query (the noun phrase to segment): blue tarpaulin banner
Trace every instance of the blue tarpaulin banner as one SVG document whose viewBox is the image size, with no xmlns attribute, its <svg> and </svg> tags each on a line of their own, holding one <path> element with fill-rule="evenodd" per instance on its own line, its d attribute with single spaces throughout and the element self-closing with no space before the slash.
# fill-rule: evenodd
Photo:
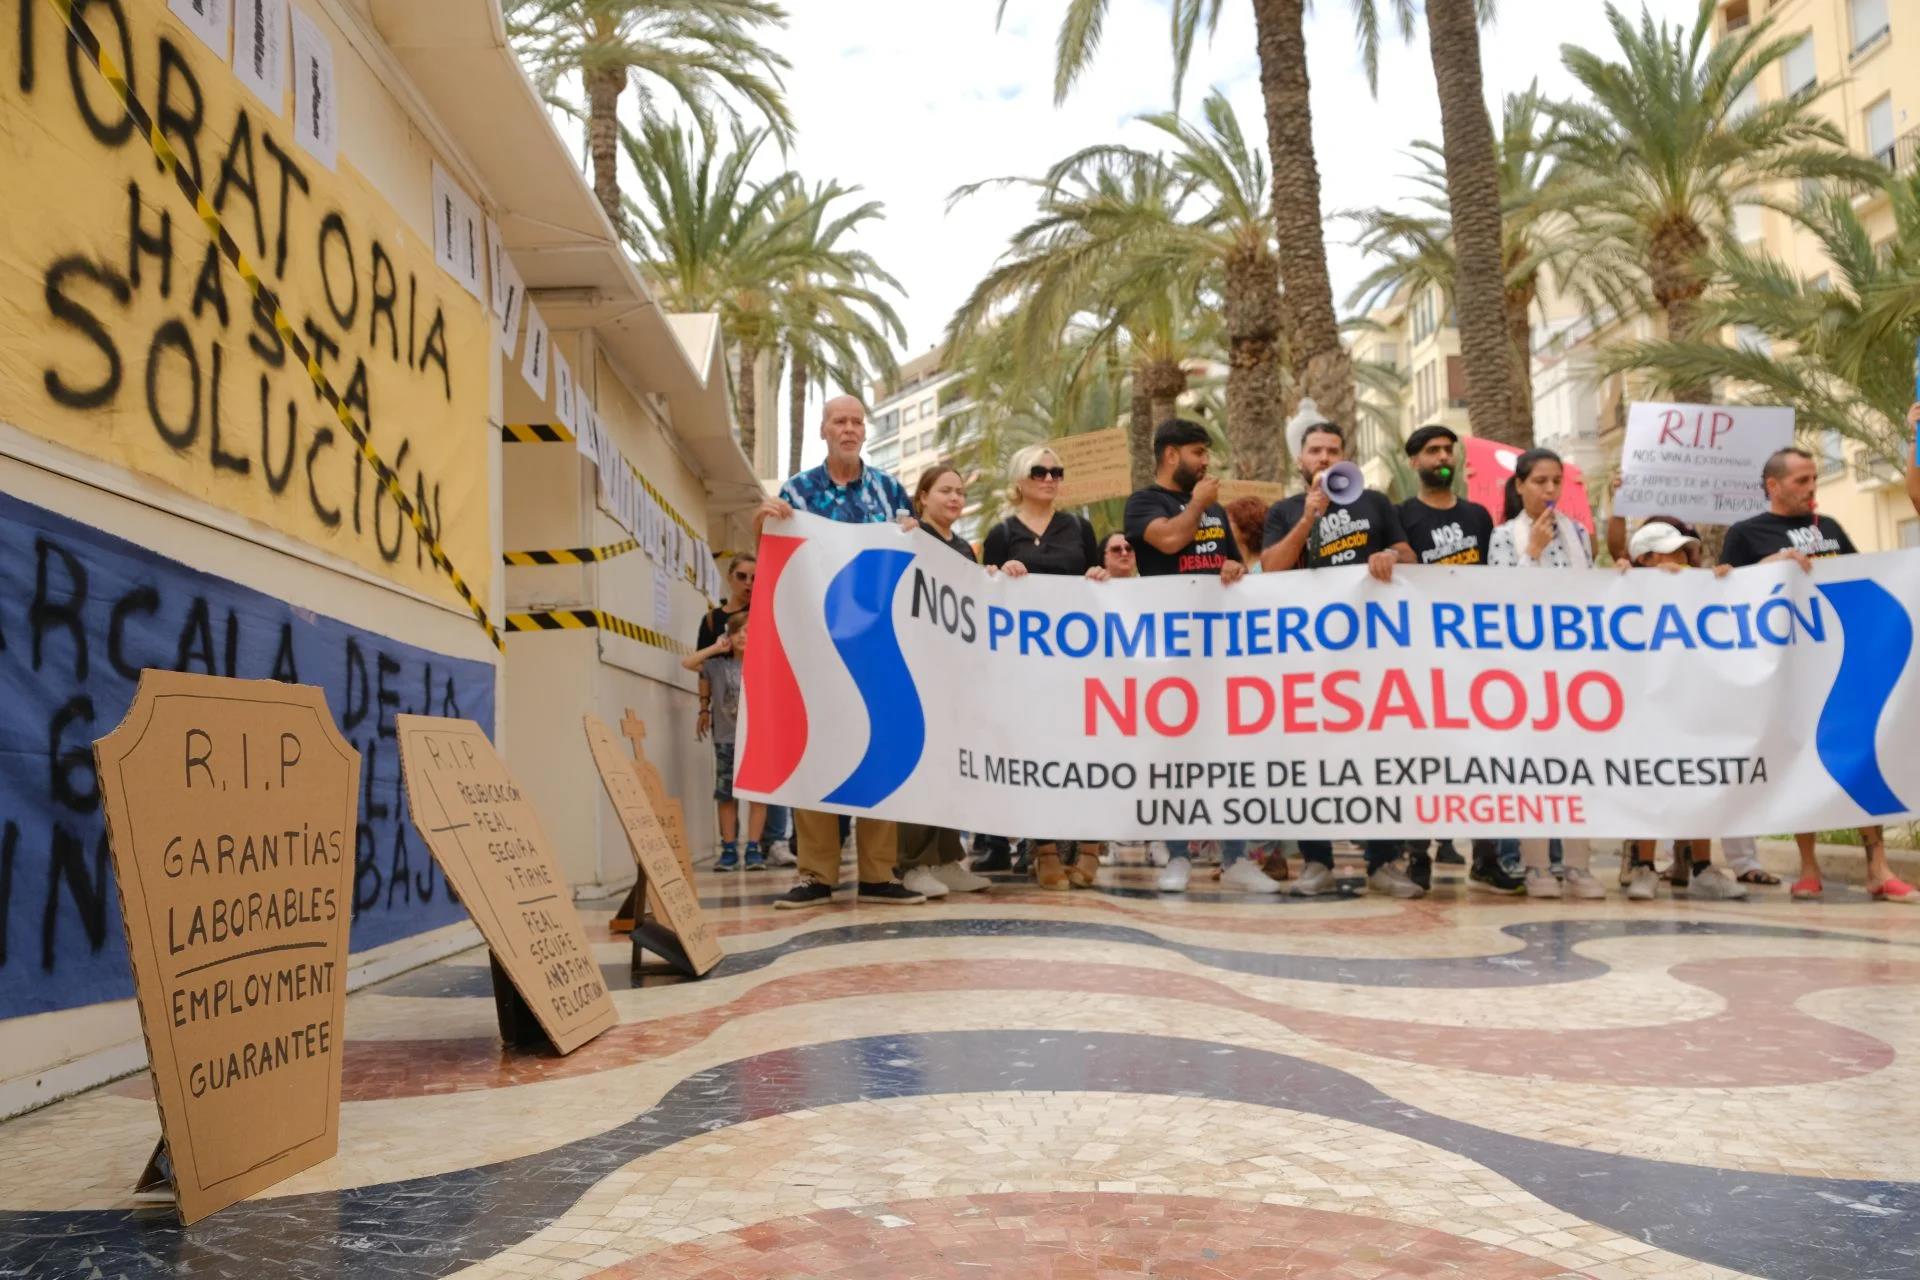
<svg viewBox="0 0 1920 1280">
<path fill-rule="evenodd" d="M 313 684 L 322 688 L 343 734 L 363 756 L 351 943 L 356 952 L 461 920 L 466 915 L 407 820 L 393 716 L 401 712 L 467 717 L 491 729 L 494 721 L 494 668 L 486 662 L 450 658 L 341 623 L 201 571 L 16 498 L 0 494 L 0 1019 L 131 997 L 133 991 L 90 744 L 122 720 L 144 667 Z"/>
</svg>

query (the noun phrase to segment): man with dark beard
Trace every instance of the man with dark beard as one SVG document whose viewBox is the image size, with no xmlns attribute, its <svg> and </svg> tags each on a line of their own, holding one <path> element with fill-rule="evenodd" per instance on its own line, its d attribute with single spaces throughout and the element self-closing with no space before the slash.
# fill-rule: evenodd
<svg viewBox="0 0 1920 1280">
<path fill-rule="evenodd" d="M 1400 504 L 1398 518 L 1417 563 L 1459 566 L 1484 566 L 1495 522 L 1482 505 L 1457 497 L 1453 487 L 1459 468 L 1456 456 L 1458 436 L 1444 425 L 1426 425 L 1414 430 L 1404 445 L 1406 455 L 1421 484 L 1417 495 Z M 1488 890 L 1506 894 L 1520 893 L 1524 883 L 1499 864 L 1497 843 L 1489 838 L 1473 840 L 1470 880 Z M 1410 878 L 1424 887 L 1430 887 L 1431 867 L 1423 842 L 1412 842 L 1408 856 Z M 1450 841 L 1441 844 L 1441 861 L 1446 862 Z"/>
</svg>

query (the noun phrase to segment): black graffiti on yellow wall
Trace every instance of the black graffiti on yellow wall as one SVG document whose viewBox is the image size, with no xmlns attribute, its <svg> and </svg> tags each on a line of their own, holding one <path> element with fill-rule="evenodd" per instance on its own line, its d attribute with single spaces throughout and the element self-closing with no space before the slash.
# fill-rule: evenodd
<svg viewBox="0 0 1920 1280">
<path fill-rule="evenodd" d="M 18 0 L 16 76 L 35 113 L 75 110 L 101 151 L 85 159 L 124 174 L 124 233 L 115 249 L 94 253 L 53 249 L 37 268 L 50 326 L 70 339 L 41 373 L 47 399 L 68 409 L 122 408 L 146 420 L 160 442 L 212 471 L 262 486 L 275 502 L 304 504 L 319 523 L 374 542 L 384 563 L 398 563 L 410 548 L 416 569 L 429 562 L 428 548 L 330 414 L 304 370 L 291 367 L 286 345 L 173 189 L 151 173 L 146 145 L 66 32 L 36 32 L 37 0 Z M 451 402 L 454 376 L 445 314 L 429 283 L 401 267 L 379 235 L 356 237 L 342 211 L 315 194 L 313 179 L 300 161 L 243 102 L 228 119 L 211 119 L 201 85 L 180 49 L 162 33 L 137 42 L 121 0 L 77 0 L 76 6 L 152 106 L 156 123 L 238 241 L 278 279 L 318 277 L 317 296 L 282 295 L 288 311 L 343 400 L 376 439 L 383 438 L 375 388 L 386 370 Z M 422 466 L 411 435 L 440 427 L 438 421 L 406 423 L 381 446 L 436 539 L 444 527 L 440 479 Z M 135 322 L 131 313 L 157 300 L 164 319 Z"/>
<path fill-rule="evenodd" d="M 115 940 L 108 852 L 91 743 L 120 722 L 144 667 L 321 685 L 343 734 L 362 754 L 363 791 L 356 839 L 355 946 L 390 940 L 388 931 L 363 941 L 362 919 L 452 903 L 451 890 L 407 821 L 394 718 L 398 712 L 462 716 L 462 693 L 452 662 L 335 625 L 325 632 L 280 604 L 230 585 L 195 589 L 204 576 L 177 568 L 131 580 L 124 564 L 100 561 L 93 548 L 0 524 L 0 684 L 0 888 L 0 975 L 23 965 L 54 978 Z"/>
</svg>

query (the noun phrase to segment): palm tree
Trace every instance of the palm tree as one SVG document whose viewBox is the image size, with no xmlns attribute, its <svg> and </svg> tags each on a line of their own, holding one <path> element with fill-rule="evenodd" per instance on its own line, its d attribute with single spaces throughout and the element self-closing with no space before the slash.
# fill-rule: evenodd
<svg viewBox="0 0 1920 1280">
<path fill-rule="evenodd" d="M 756 442 L 759 357 L 779 346 L 778 282 L 823 264 L 800 232 L 808 217 L 807 201 L 793 198 L 800 192 L 799 179 L 789 171 L 761 183 L 747 176 L 756 156 L 769 137 L 768 130 L 745 131 L 736 121 L 731 127 L 731 145 L 724 150 L 710 125 L 687 130 L 653 119 L 637 135 L 623 132 L 623 141 L 647 202 L 628 202 L 629 238 L 665 307 L 675 311 L 718 312 L 725 341 L 738 360 L 734 399 L 742 449 L 752 458 Z M 826 269 L 836 269 L 842 261 L 829 253 Z"/>
<path fill-rule="evenodd" d="M 1556 181 L 1552 157 L 1555 140 L 1543 100 L 1535 88 L 1506 98 L 1496 157 L 1501 202 L 1503 339 L 1509 388 L 1506 432 L 1495 439 L 1524 448 L 1533 444 L 1533 404 L 1531 374 L 1532 313 L 1550 265 L 1555 267 L 1560 289 L 1573 293 L 1580 285 L 1579 263 L 1563 252 L 1564 216 L 1556 224 L 1551 201 Z M 1435 288 L 1453 303 L 1462 273 L 1453 226 L 1444 148 L 1431 142 L 1417 141 L 1412 149 L 1422 171 L 1412 177 L 1421 189 L 1416 213 L 1380 208 L 1348 214 L 1361 228 L 1356 243 L 1380 262 L 1351 293 L 1348 305 L 1371 309 L 1397 294 Z"/>
<path fill-rule="evenodd" d="M 1296 375 L 1291 400 L 1308 393 L 1333 419 L 1351 422 L 1355 404 L 1354 374 L 1334 310 L 1320 208 L 1320 181 L 1312 141 L 1312 122 L 1304 24 L 1307 0 L 1252 0 L 1266 121 L 1277 250 L 1284 289 L 1281 317 L 1284 346 L 1291 352 Z M 1057 41 L 1055 98 L 1062 102 L 1099 48 L 1108 0 L 1070 0 Z M 1195 39 L 1202 28 L 1213 32 L 1225 0 L 1169 0 L 1176 108 Z M 1291 416 L 1292 403 L 1283 406 L 1283 416 Z M 999 0 L 1002 17 L 1010 0 Z"/>
<path fill-rule="evenodd" d="M 616 230 L 623 231 L 623 209 L 617 173 L 620 97 L 631 80 L 648 102 L 658 88 L 667 91 L 703 128 L 712 126 L 715 103 L 728 103 L 730 93 L 760 115 L 784 144 L 792 137 L 793 121 L 782 96 L 779 73 L 790 64 L 758 41 L 765 31 L 785 27 L 786 13 L 774 0 L 511 0 L 506 15 L 510 38 L 538 84 L 550 95 L 564 76 L 579 74 L 587 99 L 588 141 L 595 193 Z"/>
<path fill-rule="evenodd" d="M 1802 431 L 1834 432 L 1861 445 L 1868 462 L 1898 471 L 1905 467 L 1911 442 L 1904 420 L 1914 397 L 1914 351 L 1920 335 L 1920 174 L 1888 183 L 1896 230 L 1892 238 L 1876 248 L 1846 193 L 1826 193 L 1800 212 L 1832 265 L 1827 280 L 1809 284 L 1780 259 L 1736 243 L 1722 246 L 1711 264 L 1716 283 L 1700 304 L 1697 318 L 1706 332 L 1737 326 L 1742 335 L 1732 345 L 1707 337 L 1657 340 L 1616 347 L 1601 353 L 1603 370 L 1637 372 L 1659 393 L 1728 383 L 1720 392 L 1753 402 L 1791 405 Z"/>
<path fill-rule="evenodd" d="M 888 380 L 895 375 L 894 344 L 906 342 L 905 326 L 878 287 L 902 291 L 898 282 L 864 251 L 844 248 L 841 242 L 865 223 L 885 217 L 882 202 L 869 201 L 839 213 L 832 206 L 859 190 L 826 182 L 793 197 L 804 204 L 804 217 L 793 224 L 793 234 L 804 247 L 805 263 L 778 285 L 778 318 L 789 361 L 789 475 L 799 472 L 805 432 L 805 401 L 809 388 L 831 379 L 841 387 L 859 386 L 866 371 Z"/>
<path fill-rule="evenodd" d="M 1492 18 L 1494 0 L 1425 0 L 1429 43 L 1441 110 L 1444 165 L 1441 169 L 1450 209 L 1453 252 L 1460 265 L 1453 286 L 1466 373 L 1468 416 L 1475 435 L 1508 442 L 1531 441 L 1530 408 L 1524 437 L 1510 420 L 1520 410 L 1511 400 L 1508 310 L 1503 297 L 1502 189 L 1493 133 L 1485 107 L 1478 25 Z M 1353 0 L 1369 80 L 1377 92 L 1380 0 Z M 1389 0 L 1402 34 L 1410 39 L 1415 23 L 1415 0 Z"/>
<path fill-rule="evenodd" d="M 1666 336 L 1675 342 L 1697 336 L 1700 301 L 1712 279 L 1702 259 L 1715 248 L 1731 242 L 1735 206 L 1765 204 L 1764 185 L 1808 179 L 1869 183 L 1885 171 L 1845 152 L 1843 134 L 1796 96 L 1744 110 L 1741 95 L 1795 46 L 1798 36 L 1774 37 L 1773 18 L 1711 42 L 1714 3 L 1703 0 L 1691 28 L 1658 24 L 1644 9 L 1637 28 L 1610 2 L 1605 9 L 1620 49 L 1618 62 L 1570 44 L 1562 47 L 1563 62 L 1592 100 L 1558 105 L 1559 149 L 1569 181 L 1555 200 L 1576 219 L 1574 249 L 1592 269 L 1623 283 L 1615 298 L 1644 292 L 1664 319 Z M 1688 402 L 1706 399 L 1705 383 L 1674 387 L 1675 396 Z"/>
</svg>

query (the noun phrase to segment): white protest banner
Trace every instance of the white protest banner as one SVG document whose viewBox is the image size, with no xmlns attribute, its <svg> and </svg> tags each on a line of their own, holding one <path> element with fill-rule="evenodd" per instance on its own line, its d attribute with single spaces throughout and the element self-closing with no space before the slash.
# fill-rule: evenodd
<svg viewBox="0 0 1920 1280">
<path fill-rule="evenodd" d="M 735 792 L 758 800 L 960 828 L 1044 832 L 1064 838 L 1548 836 L 1650 837 L 1807 831 L 1898 819 L 1920 805 L 1920 753 L 1910 749 L 1920 714 L 1920 551 L 1822 559 L 1810 574 L 1787 562 L 1713 574 L 1402 566 L 1386 584 L 1357 568 L 1251 576 L 1228 588 L 1208 576 L 1097 582 L 1062 577 L 992 578 L 925 534 L 802 517 L 768 524 L 760 545 Z"/>
<path fill-rule="evenodd" d="M 1760 475 L 1768 456 L 1793 442 L 1794 418 L 1792 408 L 1636 403 L 1630 404 L 1621 459 L 1622 484 L 1614 499 L 1613 513 L 1627 517 L 1665 514 L 1698 523 L 1727 524 L 1768 510 Z"/>
</svg>

